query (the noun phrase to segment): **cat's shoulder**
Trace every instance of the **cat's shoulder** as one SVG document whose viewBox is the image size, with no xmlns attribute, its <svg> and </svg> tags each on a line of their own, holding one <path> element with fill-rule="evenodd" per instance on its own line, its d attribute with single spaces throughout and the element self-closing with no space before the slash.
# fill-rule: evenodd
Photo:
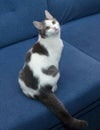
<svg viewBox="0 0 100 130">
<path fill-rule="evenodd" d="M 31 59 L 31 55 L 34 54 L 43 55 L 48 56 L 49 54 L 48 55 L 48 50 L 42 45 L 41 44 L 38 40 L 30 49 L 30 51 L 29 49 L 27 53 L 26 54 L 26 62 L 29 62 Z"/>
<path fill-rule="evenodd" d="M 38 53 L 40 55 L 44 55 L 48 56 L 48 52 L 46 48 L 38 41 L 37 43 L 33 45 L 32 49 L 32 53 Z"/>
</svg>

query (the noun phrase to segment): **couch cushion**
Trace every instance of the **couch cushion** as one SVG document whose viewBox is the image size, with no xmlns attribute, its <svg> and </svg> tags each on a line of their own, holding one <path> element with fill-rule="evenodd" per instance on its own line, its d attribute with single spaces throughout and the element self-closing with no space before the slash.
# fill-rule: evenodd
<svg viewBox="0 0 100 130">
<path fill-rule="evenodd" d="M 28 39 L 35 36 L 37 33 L 36 29 L 34 28 L 32 23 L 34 19 L 35 20 L 42 20 L 44 15 L 44 11 L 47 7 L 46 0 L 41 1 L 35 0 L 8 0 L 10 1 L 4 0 L 0 0 L 0 47 L 5 46 L 24 39 Z"/>
<path fill-rule="evenodd" d="M 76 19 L 86 16 L 93 14 L 98 13 L 100 12 L 100 0 L 62 0 L 58 2 L 58 0 L 47 0 L 48 8 L 53 15 L 59 20 L 61 24 L 63 24 L 73 19 Z"/>
<path fill-rule="evenodd" d="M 73 45 L 74 46 L 76 47 L 90 56 L 91 56 L 96 59 L 100 61 L 100 14 L 96 14 L 98 15 L 95 15 L 87 17 L 84 18 L 79 20 L 73 21 L 62 26 L 62 38 Z"/>
<path fill-rule="evenodd" d="M 33 43 L 37 39 L 31 39 L 26 41 L 4 48 L 0 50 L 0 130 L 29 130 L 33 129 L 36 130 L 46 130 L 58 122 L 57 118 L 52 114 L 51 113 L 45 106 L 38 102 L 30 99 L 25 96 L 22 93 L 19 87 L 17 79 L 18 77 L 18 73 L 21 68 L 23 64 L 26 51 L 31 47 Z M 69 44 L 64 42 L 65 46 L 63 51 L 62 58 L 60 66 L 61 76 L 60 80 L 58 84 L 59 88 L 56 94 L 69 110 L 72 114 L 78 113 L 78 111 L 79 111 L 95 101 L 99 98 L 100 86 L 100 63 L 73 47 Z"/>
</svg>

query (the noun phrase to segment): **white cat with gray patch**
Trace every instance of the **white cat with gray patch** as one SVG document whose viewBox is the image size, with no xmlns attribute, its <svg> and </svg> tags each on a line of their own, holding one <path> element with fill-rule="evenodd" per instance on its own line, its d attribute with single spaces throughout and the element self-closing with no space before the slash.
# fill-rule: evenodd
<svg viewBox="0 0 100 130">
<path fill-rule="evenodd" d="M 54 93 L 57 88 L 57 83 L 59 79 L 60 75 L 59 68 L 59 62 L 60 60 L 63 47 L 63 42 L 61 38 L 60 37 L 60 26 L 58 21 L 47 11 L 45 11 L 45 14 L 46 18 L 44 21 L 40 22 L 35 21 L 33 22 L 34 26 L 38 29 L 39 33 L 39 37 L 38 40 L 28 52 L 26 56 L 26 60 L 24 65 L 22 69 L 19 74 L 19 83 L 22 90 L 25 95 L 34 99 L 36 99 L 40 101 L 48 107 L 58 118 L 62 123 L 65 129 L 70 128 L 67 130 L 72 129 L 82 129 L 86 127 L 87 126 L 87 122 L 82 120 L 79 120 L 75 118 L 73 118 L 65 108 L 64 106 L 58 99 L 55 95 Z"/>
</svg>

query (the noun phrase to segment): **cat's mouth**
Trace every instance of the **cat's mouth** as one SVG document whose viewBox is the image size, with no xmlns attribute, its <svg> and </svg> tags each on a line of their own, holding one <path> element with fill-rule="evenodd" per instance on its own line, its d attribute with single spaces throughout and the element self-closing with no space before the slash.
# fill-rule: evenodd
<svg viewBox="0 0 100 130">
<path fill-rule="evenodd" d="M 55 33 L 58 34 L 59 33 L 59 29 L 57 28 L 53 28 Z"/>
<path fill-rule="evenodd" d="M 59 32 L 59 30 L 57 30 L 56 29 L 55 34 L 58 34 Z"/>
<path fill-rule="evenodd" d="M 54 27 L 52 28 L 56 31 L 60 30 L 58 28 Z"/>
</svg>

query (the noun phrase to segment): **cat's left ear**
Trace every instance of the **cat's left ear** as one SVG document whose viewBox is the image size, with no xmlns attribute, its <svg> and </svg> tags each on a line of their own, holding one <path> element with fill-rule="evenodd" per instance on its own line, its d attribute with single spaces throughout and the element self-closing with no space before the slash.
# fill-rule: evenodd
<svg viewBox="0 0 100 130">
<path fill-rule="evenodd" d="M 42 23 L 37 21 L 33 21 L 33 25 L 39 30 L 42 30 L 43 28 L 43 27 Z"/>
<path fill-rule="evenodd" d="M 45 13 L 46 19 L 50 20 L 54 19 L 52 15 L 46 10 L 45 9 Z"/>
</svg>

